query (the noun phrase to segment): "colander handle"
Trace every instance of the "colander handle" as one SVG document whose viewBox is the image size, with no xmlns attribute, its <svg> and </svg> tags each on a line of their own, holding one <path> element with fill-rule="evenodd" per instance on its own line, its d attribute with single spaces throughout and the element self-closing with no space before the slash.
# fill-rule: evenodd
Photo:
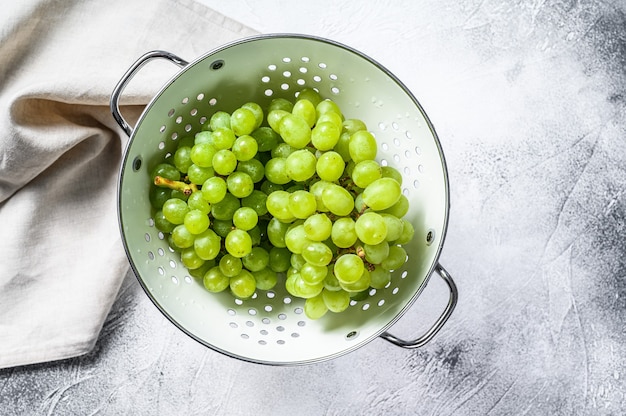
<svg viewBox="0 0 626 416">
<path fill-rule="evenodd" d="M 120 113 L 119 102 L 121 94 L 129 82 L 145 64 L 154 59 L 164 59 L 168 60 L 182 68 L 183 67 L 188 65 L 188 62 L 173 54 L 162 50 L 154 50 L 143 55 L 129 68 L 115 87 L 111 96 L 110 103 L 111 113 L 116 121 L 129 137 L 132 135 L 132 129 L 128 123 Z"/>
<path fill-rule="evenodd" d="M 413 340 L 403 340 L 387 332 L 381 334 L 381 338 L 382 338 L 398 346 L 409 349 L 412 349 L 421 347 L 427 343 L 436 335 L 446 322 L 452 313 L 457 303 L 458 297 L 458 290 L 450 274 L 438 263 L 435 270 L 448 286 L 450 293 L 448 303 L 443 312 L 431 328 L 421 336 Z"/>
</svg>

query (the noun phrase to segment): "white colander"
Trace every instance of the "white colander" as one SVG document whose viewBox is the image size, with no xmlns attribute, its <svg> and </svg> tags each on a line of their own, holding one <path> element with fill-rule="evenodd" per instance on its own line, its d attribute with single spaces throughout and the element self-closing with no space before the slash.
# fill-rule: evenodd
<svg viewBox="0 0 626 416">
<path fill-rule="evenodd" d="M 115 87 L 111 99 L 111 109 L 115 119 L 130 137 L 121 168 L 118 197 L 119 220 L 123 242 L 132 268 L 146 294 L 166 317 L 185 333 L 206 346 L 235 358 L 263 364 L 289 365 L 311 363 L 331 359 L 359 348 L 379 336 L 401 347 L 414 348 L 425 344 L 439 331 L 454 310 L 458 295 L 454 281 L 438 262 L 447 227 L 449 208 L 449 188 L 444 156 L 434 129 L 417 100 L 397 78 L 377 62 L 350 47 L 322 38 L 290 34 L 251 37 L 228 44 L 206 54 L 190 63 L 168 52 L 152 51 L 139 58 Z M 275 97 L 294 99 L 295 93 L 305 87 L 312 87 L 338 104 L 347 118 L 357 118 L 364 121 L 379 143 L 378 161 L 393 166 L 403 174 L 403 191 L 410 201 L 410 210 L 406 217 L 415 227 L 415 238 L 406 247 L 409 261 L 393 273 L 390 285 L 381 290 L 372 290 L 367 300 L 353 301 L 347 310 L 337 314 L 330 312 L 318 320 L 309 320 L 303 312 L 303 301 L 289 295 L 280 283 L 271 291 L 258 291 L 250 300 L 240 301 L 227 292 L 216 294 L 204 290 L 202 282 L 191 277 L 152 220 L 149 198 L 150 172 L 169 152 L 173 152 L 180 138 L 197 132 L 213 113 L 219 110 L 231 112 L 245 102 L 253 101 L 265 106 Z M 433 272 L 438 272 L 450 289 L 449 301 L 440 317 L 428 331 L 417 339 L 403 340 L 386 332 L 408 309 L 421 293 Z M 119 110 L 120 95 L 130 80 L 145 63 L 162 57 L 182 68 L 161 89 L 147 106 L 133 129 L 125 120 Z"/>
</svg>

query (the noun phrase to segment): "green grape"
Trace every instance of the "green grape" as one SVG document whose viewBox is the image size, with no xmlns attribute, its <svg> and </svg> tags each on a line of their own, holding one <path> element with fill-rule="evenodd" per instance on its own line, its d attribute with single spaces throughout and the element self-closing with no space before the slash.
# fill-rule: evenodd
<svg viewBox="0 0 626 416">
<path fill-rule="evenodd" d="M 341 115 L 333 111 L 329 111 L 319 115 L 316 124 L 329 123 L 333 125 L 339 130 L 339 134 L 341 134 L 343 127 L 342 122 L 343 124 L 343 119 Z"/>
<path fill-rule="evenodd" d="M 406 262 L 407 258 L 407 254 L 404 248 L 396 245 L 389 246 L 389 254 L 387 258 L 382 262 L 381 262 L 380 266 L 387 270 L 396 270 L 400 267 Z"/>
<path fill-rule="evenodd" d="M 379 163 L 373 160 L 364 160 L 354 165 L 354 167 L 351 173 L 351 177 L 353 181 L 357 186 L 361 188 L 365 188 L 373 182 L 382 177 L 382 171 L 381 167 Z"/>
<path fill-rule="evenodd" d="M 316 167 L 317 174 L 323 181 L 333 182 L 339 180 L 343 173 L 345 168 L 345 164 L 340 154 L 333 151 L 324 152 L 317 160 Z"/>
<path fill-rule="evenodd" d="M 249 207 L 240 207 L 234 212 L 233 217 L 233 223 L 236 228 L 246 231 L 250 230 L 256 226 L 258 222 L 258 216 L 255 210 Z"/>
<path fill-rule="evenodd" d="M 241 259 L 230 254 L 225 254 L 220 258 L 218 265 L 221 271 L 225 276 L 229 277 L 233 277 L 238 275 L 241 271 L 243 267 L 242 259 Z"/>
<path fill-rule="evenodd" d="M 345 175 L 351 178 L 353 172 L 356 165 L 356 163 L 355 162 L 351 160 L 345 164 L 345 170 L 344 168 Z"/>
<path fill-rule="evenodd" d="M 176 198 L 171 198 L 164 202 L 162 209 L 162 212 L 164 216 L 170 223 L 178 225 L 183 223 L 185 216 L 189 210 L 189 208 L 186 202 L 180 199 Z"/>
<path fill-rule="evenodd" d="M 306 264 L 306 259 L 305 261 L 301 254 L 297 254 L 289 252 L 291 253 L 290 257 L 290 264 L 292 268 L 298 271 Z"/>
<path fill-rule="evenodd" d="M 235 155 L 232 151 L 226 149 L 222 149 L 217 151 L 214 155 L 212 160 L 212 164 L 213 168 L 217 174 L 221 175 L 226 176 L 236 170 L 237 164 L 237 159 Z"/>
<path fill-rule="evenodd" d="M 290 194 L 286 191 L 275 191 L 268 196 L 266 201 L 266 205 L 269 213 L 276 218 L 282 221 L 290 222 L 295 218 L 289 209 L 289 202 Z"/>
<path fill-rule="evenodd" d="M 363 201 L 367 206 L 376 211 L 381 211 L 392 207 L 400 198 L 402 194 L 400 184 L 392 178 L 380 178 L 369 184 L 363 191 Z"/>
<path fill-rule="evenodd" d="M 353 293 L 357 293 L 366 291 L 370 286 L 371 281 L 371 277 L 370 273 L 368 269 L 364 269 L 362 274 L 360 278 L 356 281 L 347 283 L 348 282 L 340 282 L 342 289 L 348 292 Z"/>
<path fill-rule="evenodd" d="M 262 241 L 263 235 L 266 231 L 262 231 L 260 226 L 258 225 L 247 231 L 250 236 L 252 243 L 252 247 L 260 245 Z"/>
<path fill-rule="evenodd" d="M 197 185 L 201 185 L 208 179 L 214 176 L 214 171 L 212 167 L 201 167 L 193 163 L 188 169 L 187 175 L 190 182 Z"/>
<path fill-rule="evenodd" d="M 314 154 L 305 149 L 293 151 L 286 159 L 286 172 L 290 179 L 300 182 L 310 179 L 315 173 L 317 160 Z"/>
<path fill-rule="evenodd" d="M 271 100 L 271 101 L 268 108 L 268 112 L 270 112 L 274 110 L 280 110 L 288 112 L 291 112 L 293 108 L 293 104 L 291 101 L 284 98 L 275 98 Z"/>
<path fill-rule="evenodd" d="M 299 295 L 296 290 L 296 280 L 301 278 L 296 269 L 290 268 L 287 273 L 286 278 L 285 284 L 285 288 L 290 295 L 297 297 L 299 297 Z"/>
<path fill-rule="evenodd" d="M 328 247 L 331 251 L 333 258 L 335 258 L 339 253 L 339 247 L 336 246 L 333 242 L 331 238 L 329 238 L 322 242 L 328 246 Z"/>
<path fill-rule="evenodd" d="M 287 248 L 283 247 L 272 247 L 269 252 L 268 266 L 272 271 L 277 272 L 285 272 L 290 268 L 291 252 Z"/>
<path fill-rule="evenodd" d="M 182 173 L 186 173 L 189 167 L 193 162 L 190 157 L 191 153 L 191 147 L 187 146 L 179 146 L 174 154 L 173 158 L 175 167 Z"/>
<path fill-rule="evenodd" d="M 240 299 L 245 299 L 249 298 L 253 295 L 256 290 L 256 281 L 252 273 L 244 269 L 243 269 L 239 275 L 230 278 L 230 282 L 229 286 L 231 291 L 234 296 Z"/>
<path fill-rule="evenodd" d="M 172 251 L 180 253 L 182 250 L 182 248 L 178 247 L 174 242 L 174 240 L 172 236 L 173 230 L 172 233 L 166 235 L 167 241 L 169 246 Z"/>
<path fill-rule="evenodd" d="M 231 115 L 224 111 L 218 111 L 213 114 L 209 120 L 209 126 L 212 131 L 214 131 L 219 128 L 226 128 L 230 129 L 231 127 L 230 123 Z"/>
<path fill-rule="evenodd" d="M 408 213 L 409 207 L 409 203 L 408 199 L 405 195 L 401 195 L 397 202 L 389 208 L 384 210 L 384 212 L 400 218 L 404 217 Z"/>
<path fill-rule="evenodd" d="M 252 243 L 250 235 L 244 230 L 235 229 L 228 234 L 225 239 L 225 247 L 228 252 L 232 255 L 240 258 L 250 253 L 252 249 Z"/>
<path fill-rule="evenodd" d="M 325 289 L 322 292 L 323 301 L 327 308 L 332 312 L 339 313 L 345 310 L 349 307 L 350 301 L 350 294 L 344 290 L 339 290 L 333 291 Z"/>
<path fill-rule="evenodd" d="M 319 121 L 312 130 L 310 137 L 311 142 L 317 150 L 325 151 L 333 149 L 337 143 L 341 134 L 341 127 L 329 121 L 325 121 L 319 122 Z"/>
<path fill-rule="evenodd" d="M 281 140 L 279 134 L 270 127 L 260 127 L 254 131 L 250 135 L 257 141 L 258 147 L 258 152 L 267 152 L 272 150 Z"/>
<path fill-rule="evenodd" d="M 149 199 L 151 204 L 155 209 L 160 210 L 163 206 L 166 201 L 171 198 L 171 189 L 167 188 L 159 187 L 152 185 L 149 192 Z"/>
<path fill-rule="evenodd" d="M 266 268 L 261 270 L 252 272 L 252 274 L 256 282 L 256 288 L 262 290 L 271 290 L 276 286 L 278 279 L 277 273 L 269 268 Z"/>
<path fill-rule="evenodd" d="M 357 213 L 361 213 L 365 212 L 368 208 L 366 204 L 363 201 L 363 195 L 361 191 L 356 197 L 354 201 L 355 206 L 355 210 Z"/>
<path fill-rule="evenodd" d="M 345 284 L 353 283 L 359 280 L 364 272 L 365 268 L 363 261 L 358 255 L 350 253 L 340 255 L 337 259 L 334 266 L 334 274 L 340 283 Z"/>
<path fill-rule="evenodd" d="M 241 199 L 241 206 L 252 208 L 256 212 L 257 216 L 261 216 L 266 215 L 268 211 L 266 205 L 267 196 L 264 192 L 254 189 L 251 194 Z"/>
<path fill-rule="evenodd" d="M 402 231 L 400 235 L 395 241 L 396 244 L 408 244 L 413 238 L 415 231 L 413 225 L 408 220 L 404 219 L 402 219 Z"/>
<path fill-rule="evenodd" d="M 341 111 L 338 105 L 333 101 L 329 99 L 325 99 L 321 101 L 316 105 L 317 118 L 318 116 L 318 119 L 321 115 L 329 112 L 333 112 L 336 113 L 341 116 Z"/>
<path fill-rule="evenodd" d="M 273 109 L 268 112 L 267 121 L 271 129 L 280 134 L 280 123 L 284 117 L 290 114 L 290 112 L 285 110 L 279 109 Z"/>
<path fill-rule="evenodd" d="M 243 172 L 249 175 L 255 184 L 259 182 L 265 178 L 265 167 L 262 162 L 255 158 L 245 161 L 239 161 L 236 171 Z"/>
<path fill-rule="evenodd" d="M 176 167 L 168 163 L 159 163 L 153 170 L 151 176 L 152 181 L 154 181 L 154 178 L 157 176 L 176 181 L 180 180 L 181 177 L 180 172 Z"/>
<path fill-rule="evenodd" d="M 188 230 L 184 224 L 180 224 L 175 227 L 172 231 L 171 235 L 172 237 L 172 241 L 176 247 L 182 249 L 192 247 L 195 239 L 195 235 Z"/>
<path fill-rule="evenodd" d="M 195 237 L 194 242 L 194 248 L 199 257 L 205 260 L 211 260 L 216 258 L 220 251 L 221 247 L 221 240 L 220 236 L 215 233 L 212 229 L 208 229 Z"/>
<path fill-rule="evenodd" d="M 155 227 L 159 230 L 165 233 L 171 233 L 173 229 L 174 229 L 176 225 L 167 220 L 161 210 L 159 210 L 154 214 L 154 218 Z"/>
<path fill-rule="evenodd" d="M 182 191 L 176 189 L 172 189 L 171 192 L 171 198 L 174 198 L 179 199 L 185 201 L 187 201 L 188 197 L 188 195 Z"/>
<path fill-rule="evenodd" d="M 297 254 L 301 254 L 305 245 L 311 242 L 306 237 L 303 226 L 304 225 L 300 224 L 295 226 L 290 227 L 285 234 L 285 244 L 288 249 L 293 253 Z"/>
<path fill-rule="evenodd" d="M 340 136 L 338 141 L 334 148 L 334 151 L 341 155 L 342 158 L 346 163 L 352 160 L 349 152 L 349 146 L 351 134 L 347 132 L 343 132 Z"/>
<path fill-rule="evenodd" d="M 370 273 L 370 286 L 375 289 L 383 289 L 388 285 L 391 280 L 391 275 L 390 271 L 385 269 L 379 265 L 376 265 Z"/>
<path fill-rule="evenodd" d="M 402 176 L 399 171 L 395 168 L 391 166 L 383 166 L 381 169 L 382 177 L 385 177 L 390 178 L 396 180 L 401 186 L 403 180 Z"/>
<path fill-rule="evenodd" d="M 306 299 L 319 295 L 322 291 L 324 287 L 322 282 L 311 284 L 307 283 L 302 277 L 300 273 L 296 273 L 291 277 L 293 280 L 293 291 L 295 292 L 295 296 Z"/>
<path fill-rule="evenodd" d="M 212 131 L 212 138 L 211 145 L 217 150 L 230 149 L 233 145 L 235 141 L 236 137 L 234 132 L 229 128 L 221 127 Z"/>
<path fill-rule="evenodd" d="M 211 214 L 215 219 L 222 220 L 232 220 L 233 216 L 235 212 L 240 206 L 240 200 L 231 194 L 227 192 L 223 199 L 219 202 L 211 205 Z"/>
<path fill-rule="evenodd" d="M 331 183 L 329 182 L 321 180 L 310 185 L 309 192 L 315 196 L 316 200 L 317 207 L 317 211 L 322 212 L 329 212 L 328 208 L 324 205 L 322 197 L 324 189 Z"/>
<path fill-rule="evenodd" d="M 299 100 L 303 100 L 305 99 L 309 101 L 315 106 L 317 106 L 322 100 L 322 98 L 319 93 L 315 90 L 311 88 L 304 88 L 298 93 L 297 98 Z"/>
<path fill-rule="evenodd" d="M 207 130 L 203 130 L 195 134 L 194 139 L 194 144 L 209 143 L 213 142 L 212 141 L 212 132 Z"/>
<path fill-rule="evenodd" d="M 252 136 L 248 135 L 242 135 L 237 138 L 234 142 L 232 146 L 232 151 L 235 155 L 238 161 L 247 161 L 253 159 L 256 154 L 258 150 L 258 144 L 256 140 Z"/>
<path fill-rule="evenodd" d="M 326 276 L 324 280 L 324 289 L 330 291 L 336 291 L 341 290 L 341 287 L 339 282 L 334 273 L 334 265 L 330 264 L 332 265 L 329 265 L 327 269 L 328 269 Z"/>
<path fill-rule="evenodd" d="M 287 158 L 273 158 L 268 161 L 265 166 L 265 177 L 274 184 L 278 184 L 282 185 L 288 183 L 291 179 L 287 172 Z"/>
<path fill-rule="evenodd" d="M 325 266 L 329 264 L 333 257 L 332 251 L 327 245 L 322 242 L 311 241 L 303 245 L 301 254 L 305 260 L 309 263 L 313 265 L 320 266 Z"/>
<path fill-rule="evenodd" d="M 340 216 L 346 216 L 350 214 L 354 208 L 354 200 L 351 194 L 345 188 L 333 183 L 328 183 L 322 193 L 322 202 L 327 209 L 334 214 Z"/>
<path fill-rule="evenodd" d="M 262 108 L 258 103 L 252 102 L 247 102 L 240 107 L 243 108 L 250 110 L 253 114 L 255 118 L 255 125 L 254 129 L 257 129 L 262 124 L 264 117 L 263 109 Z"/>
<path fill-rule="evenodd" d="M 203 232 L 208 229 L 209 223 L 209 218 L 207 214 L 201 211 L 196 209 L 192 209 L 187 212 L 184 219 L 184 224 L 187 229 L 193 234 L 199 234 Z"/>
<path fill-rule="evenodd" d="M 248 108 L 241 107 L 233 111 L 231 115 L 231 127 L 234 133 L 238 136 L 249 135 L 257 126 L 257 119 L 253 111 Z"/>
<path fill-rule="evenodd" d="M 227 186 L 226 181 L 220 177 L 213 177 L 208 179 L 203 183 L 201 191 L 204 199 L 211 204 L 219 203 L 223 200 L 227 192 Z"/>
<path fill-rule="evenodd" d="M 218 266 L 214 266 L 206 272 L 203 278 L 203 285 L 208 291 L 216 293 L 221 292 L 228 288 L 230 283 L 230 279 L 221 272 Z"/>
<path fill-rule="evenodd" d="M 234 229 L 234 225 L 232 220 L 220 220 L 214 218 L 211 222 L 211 227 L 213 230 L 219 237 L 224 238 L 227 236 L 230 231 Z"/>
<path fill-rule="evenodd" d="M 309 217 L 314 214 L 317 206 L 316 201 L 314 195 L 304 190 L 297 190 L 289 195 L 289 199 L 288 206 L 289 210 L 294 217 L 300 219 L 305 219 Z"/>
<path fill-rule="evenodd" d="M 286 143 L 297 149 L 301 149 L 307 146 L 311 139 L 311 130 L 306 120 L 299 116 L 287 112 L 278 122 L 278 132 Z"/>
<path fill-rule="evenodd" d="M 357 163 L 366 160 L 374 160 L 377 153 L 377 144 L 375 138 L 370 132 L 360 130 L 351 135 L 348 147 L 351 159 Z"/>
<path fill-rule="evenodd" d="M 194 145 L 191 149 L 189 157 L 194 164 L 200 167 L 212 167 L 212 163 L 213 157 L 217 150 L 210 142 L 202 142 Z"/>
<path fill-rule="evenodd" d="M 298 99 L 294 105 L 292 113 L 303 118 L 307 123 L 310 129 L 314 126 L 317 118 L 316 109 L 312 102 L 307 99 Z"/>
<path fill-rule="evenodd" d="M 204 168 L 194 164 L 188 167 L 190 168 L 187 171 L 187 176 L 190 182 L 198 185 L 202 185 L 207 179 L 211 178 L 215 175 L 215 171 L 211 168 Z"/>
<path fill-rule="evenodd" d="M 210 260 L 208 261 L 204 261 L 204 263 L 199 267 L 195 269 L 188 269 L 189 275 L 197 279 L 202 280 L 204 276 L 209 270 L 210 269 L 215 266 L 215 262 L 214 260 Z"/>
<path fill-rule="evenodd" d="M 271 150 L 271 154 L 272 158 L 279 157 L 286 158 L 292 153 L 298 149 L 293 148 L 293 147 L 286 143 L 279 143 L 276 147 Z"/>
<path fill-rule="evenodd" d="M 348 248 L 355 244 L 358 238 L 355 229 L 355 222 L 351 218 L 347 217 L 339 218 L 333 223 L 331 233 L 331 239 L 334 244 L 338 247 L 343 248 Z"/>
<path fill-rule="evenodd" d="M 193 247 L 182 249 L 181 254 L 181 261 L 184 266 L 188 269 L 196 269 L 200 267 L 204 264 L 205 260 L 204 260 L 198 256 Z"/>
<path fill-rule="evenodd" d="M 359 240 L 366 244 L 373 245 L 379 244 L 385 240 L 387 233 L 387 229 L 386 224 L 382 216 L 377 213 L 369 211 L 361 215 L 360 215 L 355 224 L 355 230 Z"/>
<path fill-rule="evenodd" d="M 241 259 L 244 267 L 251 272 L 258 271 L 265 269 L 269 264 L 269 254 L 267 250 L 261 247 L 256 246 L 252 248 L 250 253 L 245 256 Z"/>
<path fill-rule="evenodd" d="M 190 210 L 198 210 L 207 215 L 210 211 L 210 206 L 208 202 L 204 198 L 201 191 L 195 191 L 188 197 L 187 204 Z"/>
<path fill-rule="evenodd" d="M 307 262 L 300 268 L 300 274 L 303 280 L 307 283 L 313 285 L 323 282 L 326 277 L 328 271 L 326 266 L 317 266 Z"/>
<path fill-rule="evenodd" d="M 333 224 L 326 214 L 322 213 L 317 213 L 319 214 L 314 214 L 308 217 L 303 224 L 305 235 L 309 240 L 314 241 L 322 241 L 326 240 L 331 237 L 331 233 Z"/>
<path fill-rule="evenodd" d="M 363 249 L 365 253 L 365 260 L 372 264 L 379 264 L 385 259 L 386 259 L 389 253 L 389 244 L 385 241 L 375 245 L 364 244 Z"/>
<path fill-rule="evenodd" d="M 304 306 L 304 311 L 306 316 L 310 319 L 316 320 L 321 318 L 327 313 L 328 309 L 325 303 L 321 294 L 318 294 L 317 296 L 306 299 Z"/>
<path fill-rule="evenodd" d="M 343 130 L 351 135 L 358 131 L 364 130 L 364 131 L 368 130 L 366 125 L 362 120 L 356 119 L 347 119 L 343 121 Z"/>
<path fill-rule="evenodd" d="M 254 183 L 252 179 L 248 174 L 243 172 L 235 171 L 228 176 L 226 181 L 228 190 L 231 194 L 238 198 L 243 198 L 250 195 L 254 189 Z"/>
<path fill-rule="evenodd" d="M 279 247 L 281 248 L 286 247 L 285 239 L 285 235 L 287 231 L 291 224 L 280 221 L 277 217 L 273 217 L 269 222 L 267 226 L 267 236 L 271 244 L 275 247 Z"/>
<path fill-rule="evenodd" d="M 390 214 L 384 213 L 380 213 L 385 222 L 387 229 L 387 235 L 386 240 L 387 242 L 396 241 L 401 236 L 403 229 L 403 224 L 402 220 Z M 403 244 L 402 242 L 397 244 Z"/>
</svg>

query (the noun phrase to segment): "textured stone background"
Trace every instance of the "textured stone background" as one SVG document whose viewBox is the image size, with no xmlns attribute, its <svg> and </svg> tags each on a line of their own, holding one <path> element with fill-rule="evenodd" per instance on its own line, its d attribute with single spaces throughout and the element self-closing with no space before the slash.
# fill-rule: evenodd
<svg viewBox="0 0 626 416">
<path fill-rule="evenodd" d="M 451 188 L 450 224 L 441 262 L 455 278 L 461 295 L 456 311 L 438 336 L 423 349 L 407 351 L 379 339 L 348 355 L 326 363 L 294 368 L 276 368 L 240 362 L 206 349 L 174 328 L 152 305 L 129 274 L 93 352 L 77 359 L 0 371 L 0 406 L 2 414 L 107 415 L 214 415 L 414 415 L 613 415 L 626 413 L 626 282 L 626 199 L 626 2 L 566 1 L 441 0 L 356 2 L 317 1 L 310 6 L 291 1 L 201 1 L 206 4 L 262 32 L 302 32 L 331 38 L 364 51 L 393 71 L 418 97 L 438 131 L 448 163 Z M 434 278 L 408 314 L 394 328 L 394 333 L 415 335 L 435 317 L 448 295 L 441 281 Z"/>
</svg>

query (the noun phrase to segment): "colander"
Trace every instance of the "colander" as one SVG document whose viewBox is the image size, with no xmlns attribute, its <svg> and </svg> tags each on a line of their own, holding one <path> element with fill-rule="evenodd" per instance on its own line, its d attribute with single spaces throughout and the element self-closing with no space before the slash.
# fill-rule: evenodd
<svg viewBox="0 0 626 416">
<path fill-rule="evenodd" d="M 293 365 L 326 361 L 355 350 L 379 337 L 403 348 L 415 348 L 426 344 L 442 327 L 453 311 L 459 295 L 451 277 L 438 261 L 446 233 L 449 210 L 449 187 L 444 155 L 434 129 L 418 101 L 397 77 L 371 58 L 350 47 L 324 38 L 294 34 L 271 34 L 242 39 L 218 48 L 190 62 L 166 51 L 151 51 L 140 57 L 123 76 L 111 95 L 112 115 L 130 138 L 123 158 L 118 185 L 118 212 L 122 240 L 131 266 L 145 292 L 156 306 L 173 324 L 201 344 L 234 358 L 262 364 Z M 365 122 L 379 143 L 378 162 L 396 167 L 403 174 L 403 192 L 411 202 L 407 218 L 415 227 L 415 238 L 406 248 L 410 259 L 402 268 L 393 272 L 391 283 L 385 289 L 371 290 L 366 300 L 352 301 L 346 312 L 330 313 L 317 320 L 310 320 L 304 315 L 303 301 L 288 294 L 280 283 L 271 291 L 257 291 L 251 299 L 241 301 L 226 292 L 216 294 L 206 291 L 200 281 L 191 277 L 152 220 L 148 194 L 151 169 L 176 148 L 178 140 L 199 131 L 214 112 L 221 110 L 231 112 L 245 102 L 253 101 L 265 106 L 275 97 L 292 99 L 303 87 L 312 87 L 338 104 L 347 118 L 359 118 Z M 145 64 L 156 59 L 164 59 L 181 67 L 148 104 L 133 128 L 126 122 L 119 109 L 120 96 L 130 80 Z M 386 332 L 411 307 L 435 272 L 446 282 L 450 298 L 436 322 L 422 335 L 415 339 L 403 339 Z"/>
</svg>

